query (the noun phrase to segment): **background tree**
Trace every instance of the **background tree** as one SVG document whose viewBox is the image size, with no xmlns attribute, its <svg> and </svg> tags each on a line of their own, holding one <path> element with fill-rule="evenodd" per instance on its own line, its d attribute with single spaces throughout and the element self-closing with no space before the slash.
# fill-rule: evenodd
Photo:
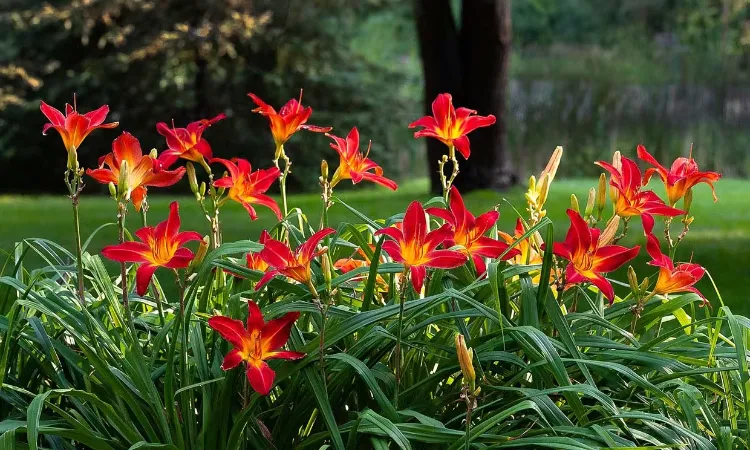
<svg viewBox="0 0 750 450">
<path fill-rule="evenodd" d="M 471 134 L 472 154 L 469 160 L 460 162 L 462 176 L 457 179 L 457 186 L 464 191 L 486 188 L 505 188 L 515 183 L 517 178 L 511 170 L 507 153 L 506 90 L 508 79 L 511 44 L 511 0 L 465 0 L 461 2 L 460 20 L 455 19 L 449 0 L 418 0 L 416 4 L 416 18 L 424 77 L 425 107 L 427 115 L 431 115 L 431 103 L 438 94 L 445 92 L 452 93 L 456 105 L 476 109 L 481 115 L 494 114 L 498 119 L 494 126 L 477 130 Z M 444 145 L 437 140 L 427 140 L 427 154 L 432 192 L 441 192 L 437 162 L 445 152 Z"/>
</svg>

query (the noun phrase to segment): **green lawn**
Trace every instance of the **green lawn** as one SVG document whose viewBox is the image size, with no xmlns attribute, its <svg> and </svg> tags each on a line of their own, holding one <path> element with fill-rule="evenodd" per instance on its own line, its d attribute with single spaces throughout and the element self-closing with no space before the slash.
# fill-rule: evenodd
<svg viewBox="0 0 750 450">
<path fill-rule="evenodd" d="M 723 180 L 717 185 L 718 203 L 713 203 L 708 186 L 702 185 L 696 189 L 692 211 L 696 218 L 690 232 L 677 253 L 680 260 L 690 259 L 705 266 L 714 277 L 724 300 L 735 312 L 750 313 L 744 290 L 750 265 L 750 205 L 745 194 L 750 188 L 750 181 Z M 66 197 L 50 197 L 0 196 L 0 248 L 7 251 L 13 248 L 14 243 L 26 237 L 46 238 L 71 248 L 72 243 L 70 206 Z M 425 180 L 419 180 L 405 184 L 395 194 L 385 189 L 370 188 L 342 193 L 341 198 L 372 217 L 386 217 L 402 211 L 412 199 L 427 200 Z M 253 223 L 239 204 L 231 203 L 222 209 L 221 218 L 224 240 L 256 239 L 263 228 L 273 225 L 273 215 L 262 207 L 258 208 L 260 218 Z M 548 213 L 555 223 L 557 236 L 562 238 L 569 225 L 564 211 L 568 207 L 570 193 L 575 193 L 584 204 L 588 188 L 594 185 L 594 180 L 555 180 L 547 205 Z M 524 206 L 522 187 L 503 193 L 487 191 L 471 193 L 465 199 L 470 209 L 476 214 L 487 210 L 496 204 L 501 204 L 500 228 L 511 231 L 515 220 L 515 212 L 503 202 L 504 197 L 522 211 Z M 115 221 L 115 206 L 111 199 L 101 196 L 83 196 L 81 201 L 82 233 L 85 240 L 99 225 Z M 191 197 L 179 197 L 184 229 L 207 232 L 207 223 L 200 213 L 199 207 Z M 291 196 L 290 207 L 301 207 L 312 223 L 318 223 L 321 203 L 317 193 Z M 168 203 L 175 198 L 152 196 L 149 220 L 152 224 L 165 218 Z M 112 226 L 101 230 L 92 240 L 88 251 L 95 252 L 107 244 L 116 242 L 116 228 Z M 335 205 L 330 212 L 330 224 L 345 221 L 357 222 L 357 218 L 340 205 Z M 720 304 L 707 278 L 698 286 L 715 306 Z M 627 245 L 643 243 L 639 226 L 631 226 L 630 236 L 623 242 Z M 656 272 L 645 265 L 644 250 L 635 267 L 639 276 L 651 275 Z M 128 219 L 132 230 L 141 219 L 132 212 Z M 662 186 L 653 186 L 661 194 Z"/>
</svg>

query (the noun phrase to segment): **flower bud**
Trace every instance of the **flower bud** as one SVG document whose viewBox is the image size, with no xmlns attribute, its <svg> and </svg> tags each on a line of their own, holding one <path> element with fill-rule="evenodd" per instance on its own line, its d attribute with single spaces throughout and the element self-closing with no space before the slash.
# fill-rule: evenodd
<svg viewBox="0 0 750 450">
<path fill-rule="evenodd" d="M 621 154 L 619 151 L 615 151 L 614 155 L 613 156 L 613 160 L 612 165 L 620 172 L 622 172 L 622 163 Z"/>
<path fill-rule="evenodd" d="M 588 218 L 592 216 L 594 209 L 596 198 L 596 189 L 592 187 L 589 191 L 586 205 L 584 213 L 584 216 Z"/>
<path fill-rule="evenodd" d="M 149 153 L 149 157 L 151 157 L 153 159 L 157 159 L 158 157 L 158 153 L 156 148 L 152 148 L 150 152 Z"/>
<path fill-rule="evenodd" d="M 329 171 L 328 170 L 328 164 L 326 160 L 322 160 L 321 163 L 321 175 L 323 179 L 324 180 L 328 180 Z"/>
<path fill-rule="evenodd" d="M 197 180 L 196 173 L 194 165 L 190 161 L 186 165 L 186 171 L 190 187 L 193 194 L 198 194 L 199 188 Z"/>
<path fill-rule="evenodd" d="M 539 188 L 538 207 L 541 213 L 541 209 L 544 205 L 546 201 L 549 190 L 550 184 L 552 180 L 549 174 L 545 174 L 540 180 L 542 185 Z"/>
<path fill-rule="evenodd" d="M 642 281 L 639 288 L 640 292 L 644 292 L 648 289 L 649 285 L 649 278 L 647 277 L 645 277 Z"/>
<path fill-rule="evenodd" d="M 120 169 L 118 183 L 117 185 L 118 189 L 118 197 L 127 201 L 130 199 L 130 189 L 128 185 L 129 175 L 129 168 L 127 160 L 123 160 L 120 165 Z"/>
<path fill-rule="evenodd" d="M 326 286 L 330 287 L 332 277 L 331 276 L 331 269 L 330 258 L 328 253 L 324 253 L 321 258 L 321 268 Z"/>
<path fill-rule="evenodd" d="M 599 245 L 602 246 L 610 244 L 614 239 L 618 229 L 619 225 L 620 217 L 615 214 L 607 223 L 606 227 L 601 233 L 599 239 Z"/>
<path fill-rule="evenodd" d="M 683 200 L 683 210 L 685 211 L 685 215 L 686 217 L 689 215 L 690 209 L 692 203 L 693 195 L 692 189 L 688 189 L 685 194 Z"/>
<path fill-rule="evenodd" d="M 557 146 L 553 152 L 548 163 L 545 168 L 540 175 L 540 179 L 544 178 L 546 174 L 549 177 L 548 184 L 554 180 L 563 154 L 563 149 L 561 146 Z"/>
<path fill-rule="evenodd" d="M 570 209 L 571 209 L 580 214 L 580 209 L 578 200 L 576 195 L 575 194 L 571 194 L 570 199 Z"/>
<path fill-rule="evenodd" d="M 198 194 L 201 197 L 205 196 L 206 190 L 206 184 L 205 182 L 201 182 L 199 188 Z"/>
<path fill-rule="evenodd" d="M 204 260 L 209 248 L 209 238 L 206 234 L 200 242 L 199 246 L 192 261 L 191 261 L 188 269 L 188 273 L 193 273 L 202 262 Z"/>
<path fill-rule="evenodd" d="M 636 298 L 640 298 L 640 293 L 639 286 L 637 280 L 637 276 L 632 266 L 628 266 L 627 276 L 628 280 L 631 290 L 636 297 Z"/>
<path fill-rule="evenodd" d="M 463 334 L 457 334 L 455 337 L 455 342 L 459 365 L 461 369 L 464 379 L 464 384 L 467 385 L 472 393 L 475 389 L 475 382 L 476 376 L 473 365 L 473 349 L 467 349 Z"/>
<path fill-rule="evenodd" d="M 109 192 L 112 198 L 116 200 L 117 198 L 117 189 L 114 183 L 113 182 L 109 182 L 108 185 Z"/>
<path fill-rule="evenodd" d="M 607 178 L 605 174 L 601 172 L 599 179 L 598 185 L 596 190 L 596 194 L 595 205 L 597 213 L 597 219 L 600 220 L 602 216 L 604 209 L 606 205 L 607 187 Z"/>
</svg>

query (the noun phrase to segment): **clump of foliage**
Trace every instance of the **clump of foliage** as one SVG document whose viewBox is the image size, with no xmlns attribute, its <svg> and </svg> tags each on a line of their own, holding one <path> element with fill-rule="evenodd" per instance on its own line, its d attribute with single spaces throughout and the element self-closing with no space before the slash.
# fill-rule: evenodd
<svg viewBox="0 0 750 450">
<path fill-rule="evenodd" d="M 643 176 L 636 162 L 617 153 L 611 162 L 598 162 L 606 171 L 582 208 L 572 196 L 567 237 L 557 243 L 544 206 L 564 152 L 558 147 L 540 177 L 530 177 L 525 213 L 509 207 L 504 213 L 519 215 L 512 234 L 497 229 L 498 208 L 476 216 L 467 209 L 453 182 L 460 173 L 460 159 L 471 155 L 468 133 L 495 120 L 455 106 L 445 93 L 433 103 L 434 115 L 416 120 L 417 136 L 439 138 L 449 150 L 440 163 L 443 195 L 388 218 L 368 217 L 334 195 L 341 182 L 372 182 L 394 190 L 397 186 L 361 147 L 356 127 L 344 138 L 328 134 L 340 161 L 334 172 L 324 159 L 318 177 L 324 209 L 320 218 L 312 218 L 286 202 L 287 179 L 295 154 L 284 146 L 298 134 L 331 130 L 307 124 L 313 110 L 294 98 L 278 110 L 254 95 L 257 111 L 269 121 L 275 144 L 268 167 L 255 170 L 247 160 L 216 158 L 206 136 L 221 116 L 179 127 L 159 125 L 169 150 L 144 154 L 136 137 L 123 132 L 96 169 L 82 170 L 76 155 L 87 134 L 108 127 L 106 106 L 84 115 L 68 104 L 64 113 L 42 103 L 48 126 L 61 134 L 68 154 L 65 181 L 72 203 L 76 247 L 73 252 L 45 239 L 27 239 L 16 247 L 0 281 L 9 288 L 0 302 L 0 448 L 187 449 L 332 448 L 336 449 L 655 448 L 733 449 L 747 447 L 748 399 L 747 332 L 750 322 L 693 287 L 707 272 L 695 262 L 675 263 L 676 252 L 695 220 L 690 215 L 693 185 L 718 181 L 719 174 L 700 171 L 692 158 L 679 158 L 668 170 L 640 146 L 637 156 L 650 165 Z M 120 240 L 92 255 L 78 233 L 78 206 L 85 176 L 109 186 Z M 178 204 L 172 203 L 167 221 L 148 226 L 148 189 L 170 186 L 185 176 L 205 215 L 208 236 L 181 229 Z M 242 203 L 252 221 L 260 214 L 274 213 L 280 221 L 254 241 L 222 242 L 221 208 L 229 201 Z M 617 245 L 635 220 L 641 220 L 651 268 L 629 269 L 627 281 L 606 278 L 642 250 Z M 667 202 L 643 186 L 654 175 L 665 181 Z M 351 223 L 328 224 L 330 207 L 351 211 Z M 24 257 L 36 253 L 48 262 L 43 268 L 26 270 Z M 131 202 L 142 226 L 132 233 L 127 218 Z M 282 195 L 281 205 L 265 194 L 278 179 Z M 119 274 L 109 274 L 102 257 L 119 262 Z M 664 217 L 664 238 L 654 235 L 655 217 Z M 677 219 L 683 226 L 678 236 L 670 230 Z"/>
</svg>

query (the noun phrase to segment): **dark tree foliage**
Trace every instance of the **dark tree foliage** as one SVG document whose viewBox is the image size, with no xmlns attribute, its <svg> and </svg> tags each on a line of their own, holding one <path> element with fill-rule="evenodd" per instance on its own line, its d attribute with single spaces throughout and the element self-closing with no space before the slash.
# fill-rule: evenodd
<svg viewBox="0 0 750 450">
<path fill-rule="evenodd" d="M 392 5 L 392 1 L 300 0 L 262 0 L 190 1 L 157 0 L 41 1 L 0 1 L 1 26 L 13 31 L 0 37 L 0 94 L 0 190 L 57 191 L 65 160 L 58 136 L 40 136 L 44 119 L 37 108 L 40 98 L 60 109 L 77 92 L 79 110 L 86 111 L 108 102 L 112 111 L 110 118 L 122 122 L 119 130 L 91 134 L 78 153 L 84 166 L 92 167 L 122 129 L 137 135 L 145 149 L 164 149 L 163 138 L 156 133 L 155 122 L 174 120 L 177 126 L 222 112 L 230 116 L 206 133 L 217 156 L 238 155 L 261 167 L 270 165 L 273 145 L 265 118 L 250 112 L 254 105 L 245 94 L 252 91 L 277 108 L 304 89 L 303 102 L 314 107 L 311 123 L 334 126 L 335 134 L 345 135 L 356 124 L 365 139 L 373 139 L 378 160 L 388 170 L 396 156 L 390 150 L 399 147 L 408 133 L 393 134 L 394 124 L 408 122 L 414 115 L 390 86 L 403 83 L 403 74 L 376 65 L 354 52 L 349 44 L 363 19 Z M 289 182 L 310 188 L 315 176 L 294 176 L 313 169 L 317 173 L 321 158 L 335 159 L 324 135 L 295 136 L 287 147 L 295 165 Z M 30 171 L 38 174 L 34 183 L 28 183 Z"/>
</svg>

